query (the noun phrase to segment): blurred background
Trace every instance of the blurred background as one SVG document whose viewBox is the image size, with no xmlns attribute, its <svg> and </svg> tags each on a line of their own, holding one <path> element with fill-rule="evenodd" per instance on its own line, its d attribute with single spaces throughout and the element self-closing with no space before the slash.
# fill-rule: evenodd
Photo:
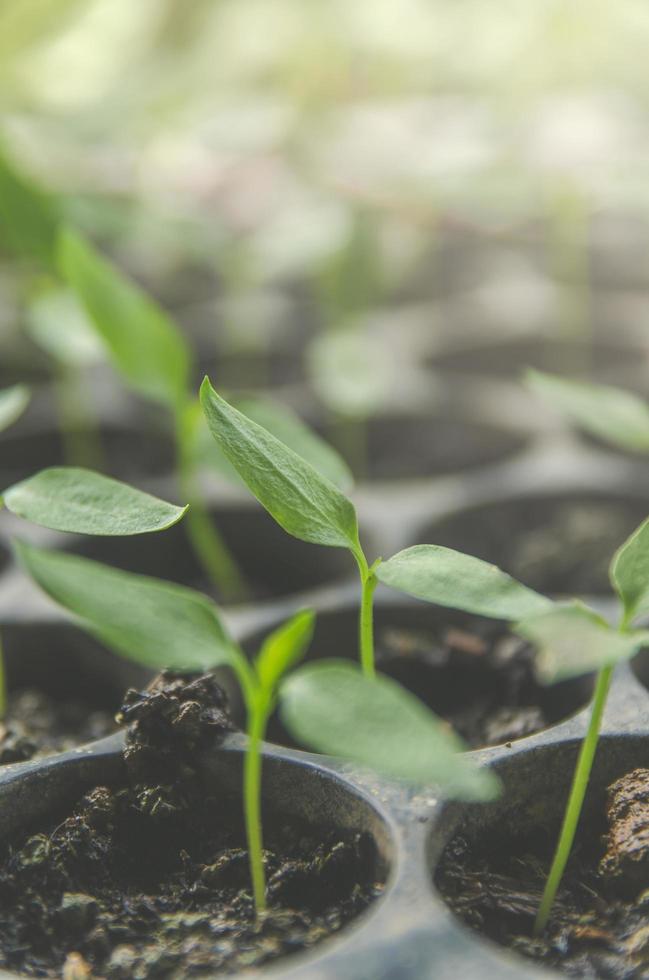
<svg viewBox="0 0 649 980">
<path fill-rule="evenodd" d="M 181 325 L 197 354 L 196 381 L 205 370 L 225 389 L 273 388 L 335 442 L 359 472 L 367 471 L 354 422 L 393 410 L 410 416 L 424 404 L 440 415 L 487 417 L 494 402 L 511 417 L 535 411 L 520 392 L 519 373 L 526 364 L 616 382 L 644 393 L 647 366 L 646 291 L 649 286 L 647 59 L 649 8 L 643 0 L 612 4 L 597 0 L 540 0 L 529 4 L 475 0 L 196 0 L 25 0 L 0 4 L 1 151 L 17 170 L 54 197 L 59 212 L 156 297 Z M 52 375 L 52 334 L 70 329 L 67 359 L 88 368 L 99 358 L 95 340 L 83 333 L 80 310 L 6 249 L 0 267 L 0 385 Z M 405 476 L 394 459 L 376 475 Z M 455 440 L 446 432 L 442 444 L 451 451 Z M 441 469 L 458 466 L 454 453 Z"/>
</svg>

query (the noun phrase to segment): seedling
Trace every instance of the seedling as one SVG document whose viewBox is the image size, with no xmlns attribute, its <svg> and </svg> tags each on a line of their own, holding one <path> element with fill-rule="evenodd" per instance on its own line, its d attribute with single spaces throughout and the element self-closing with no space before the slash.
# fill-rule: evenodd
<svg viewBox="0 0 649 980">
<path fill-rule="evenodd" d="M 579 757 L 561 836 L 536 925 L 537 933 L 543 930 L 570 852 L 593 761 L 602 716 L 614 664 L 630 657 L 649 640 L 649 631 L 630 628 L 639 615 L 649 611 L 649 521 L 645 522 L 614 556 L 610 571 L 612 584 L 624 604 L 624 616 L 618 629 L 611 628 L 601 616 L 578 601 L 558 604 L 524 586 L 493 565 L 464 554 L 434 545 L 414 545 L 385 562 L 379 559 L 370 566 L 360 544 L 356 514 L 350 501 L 291 451 L 224 401 L 205 379 L 200 395 L 212 434 L 254 494 L 286 531 L 300 538 L 319 544 L 349 548 L 356 560 L 361 577 L 360 650 L 362 668 L 367 679 L 375 676 L 372 619 L 372 597 L 378 581 L 418 598 L 494 618 L 517 622 L 516 630 L 539 647 L 537 670 L 541 681 L 549 684 L 565 676 L 599 670 L 589 728 Z"/>
<path fill-rule="evenodd" d="M 238 680 L 246 710 L 248 739 L 244 761 L 243 802 L 253 895 L 257 912 L 263 912 L 266 902 L 261 816 L 261 747 L 269 716 L 279 701 L 284 720 L 299 742 L 416 782 L 437 783 L 448 795 L 468 799 L 488 799 L 496 793 L 498 785 L 491 773 L 476 768 L 460 752 L 462 743 L 416 699 L 388 678 L 367 680 L 352 664 L 333 660 L 296 668 L 306 651 L 313 629 L 313 612 L 301 611 L 267 638 L 252 664 L 226 631 L 216 605 L 204 595 L 187 588 L 111 568 L 85 558 L 43 550 L 23 543 L 15 544 L 24 567 L 41 588 L 74 616 L 79 625 L 117 652 L 148 667 L 196 671 L 229 666 Z"/>
<path fill-rule="evenodd" d="M 516 625 L 516 631 L 539 647 L 537 670 L 542 681 L 552 683 L 567 677 L 598 671 L 587 732 L 580 749 L 558 842 L 534 927 L 534 935 L 540 935 L 546 926 L 572 847 L 596 751 L 602 719 L 615 664 L 630 658 L 649 641 L 649 630 L 634 628 L 634 623 L 649 611 L 649 520 L 645 520 L 613 556 L 609 571 L 611 583 L 624 608 L 618 628 L 611 626 L 592 609 L 578 601 L 557 605 L 550 611 L 529 617 Z"/>
<path fill-rule="evenodd" d="M 592 384 L 559 377 L 530 369 L 525 376 L 529 387 L 544 398 L 578 427 L 616 447 L 640 454 L 649 454 L 649 406 L 644 400 L 629 392 L 612 386 Z"/>
<path fill-rule="evenodd" d="M 16 254 L 30 260 L 65 282 L 65 289 L 52 289 L 31 306 L 30 330 L 64 368 L 68 382 L 72 362 L 76 371 L 80 352 L 85 359 L 104 353 L 125 383 L 139 395 L 165 408 L 171 416 L 176 448 L 179 492 L 191 505 L 186 524 L 191 544 L 207 576 L 225 598 L 244 598 L 248 590 L 240 570 L 206 509 L 199 484 L 199 466 L 206 460 L 224 471 L 224 462 L 213 449 L 206 455 L 200 438 L 201 416 L 191 385 L 194 355 L 180 328 L 149 296 L 97 253 L 79 232 L 63 228 L 57 204 L 0 156 L 0 217 L 4 219 L 7 242 Z M 351 483 L 351 474 L 340 458 L 290 411 L 261 400 L 245 402 L 248 410 L 260 417 L 335 481 L 346 487 Z M 76 401 L 70 406 L 73 388 L 65 384 L 63 404 L 76 416 L 80 411 Z"/>
<path fill-rule="evenodd" d="M 453 550 L 433 545 L 419 545 L 405 550 L 386 561 L 378 559 L 370 563 L 360 543 L 357 515 L 351 501 L 307 462 L 267 431 L 226 402 L 205 379 L 201 389 L 201 400 L 209 427 L 221 450 L 257 499 L 289 534 L 311 543 L 348 549 L 356 560 L 361 586 L 359 629 L 360 660 L 365 676 L 375 677 L 375 662 L 373 628 L 373 595 L 378 582 L 430 602 L 504 619 L 519 619 L 552 607 L 551 601 L 519 583 L 494 566 Z"/>
<path fill-rule="evenodd" d="M 93 535 L 112 536 L 136 535 L 164 530 L 176 523 L 185 515 L 187 508 L 178 507 L 103 475 L 81 469 L 63 467 L 47 469 L 8 489 L 0 500 L 0 508 L 5 505 L 8 510 L 19 517 L 49 529 Z M 9 418 L 8 408 L 13 403 L 14 414 L 19 402 L 24 404 L 28 393 L 15 390 L 12 396 L 7 392 L 0 394 L 0 425 Z M 4 663 L 0 644 L 0 718 L 5 716 L 7 702 Z"/>
</svg>

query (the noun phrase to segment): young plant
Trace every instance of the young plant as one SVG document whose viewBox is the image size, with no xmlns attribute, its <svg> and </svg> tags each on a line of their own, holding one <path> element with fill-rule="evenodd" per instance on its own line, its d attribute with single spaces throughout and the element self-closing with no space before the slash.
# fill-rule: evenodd
<svg viewBox="0 0 649 980">
<path fill-rule="evenodd" d="M 136 535 L 164 530 L 175 524 L 185 515 L 187 508 L 175 506 L 120 482 L 90 471 L 68 467 L 47 469 L 9 488 L 0 499 L 0 509 L 4 506 L 13 514 L 32 523 L 55 530 L 101 536 Z M 5 716 L 7 703 L 4 662 L 0 643 L 0 718 Z M 3 402 L 7 408 L 12 401 L 0 393 L 0 426 L 9 416 L 2 411 Z M 14 395 L 14 413 L 17 406 L 17 395 Z M 23 392 L 22 403 L 27 396 Z"/>
<path fill-rule="evenodd" d="M 596 751 L 602 719 L 614 668 L 617 663 L 628 659 L 649 642 L 649 631 L 634 626 L 638 619 L 649 612 L 649 520 L 645 520 L 615 554 L 608 570 L 612 586 L 622 604 L 622 614 L 618 627 L 612 627 L 600 615 L 579 601 L 557 605 L 549 611 L 529 617 L 517 624 L 516 631 L 536 645 L 539 650 L 537 669 L 541 682 L 552 683 L 571 676 L 598 671 L 588 727 L 578 757 L 559 838 L 535 923 L 534 934 L 539 936 L 546 926 L 573 844 Z"/>
<path fill-rule="evenodd" d="M 269 716 L 279 701 L 285 722 L 298 741 L 418 783 L 436 783 L 446 794 L 466 799 L 492 799 L 499 786 L 491 773 L 476 768 L 461 752 L 461 742 L 415 698 L 387 678 L 368 680 L 352 665 L 334 660 L 298 668 L 312 635 L 314 617 L 311 611 L 301 611 L 267 638 L 252 664 L 224 628 L 217 605 L 199 592 L 144 576 L 124 572 L 81 557 L 44 550 L 16 542 L 17 553 L 32 578 L 50 596 L 74 616 L 77 623 L 115 651 L 148 667 L 196 671 L 228 666 L 238 680 L 246 710 L 248 739 L 244 761 L 243 802 L 253 896 L 257 913 L 265 909 L 266 895 L 261 814 L 261 747 Z"/>
<path fill-rule="evenodd" d="M 348 549 L 356 561 L 361 587 L 359 630 L 360 661 L 366 677 L 375 677 L 373 626 L 373 595 L 379 581 L 393 588 L 434 603 L 503 619 L 519 619 L 552 608 L 551 601 L 519 583 L 494 566 L 450 549 L 432 545 L 419 545 L 406 550 L 385 561 L 380 558 L 370 563 L 361 545 L 357 517 L 353 504 L 342 492 L 287 446 L 221 398 L 206 378 L 201 389 L 201 400 L 209 427 L 221 450 L 257 499 L 289 534 L 311 543 Z"/>
<path fill-rule="evenodd" d="M 18 257 L 29 259 L 50 277 L 50 289 L 31 305 L 29 321 L 31 334 L 55 358 L 67 380 L 59 389 L 65 417 L 71 416 L 70 432 L 81 408 L 70 381 L 70 373 L 79 374 L 79 356 L 95 358 L 99 350 L 108 358 L 125 383 L 139 395 L 167 409 L 171 416 L 176 447 L 178 480 L 181 496 L 191 504 L 186 523 L 191 545 L 208 578 L 225 598 L 243 598 L 247 591 L 242 574 L 206 509 L 199 486 L 199 466 L 207 461 L 222 472 L 228 467 L 214 450 L 206 454 L 200 438 L 202 419 L 191 384 L 194 355 L 177 323 L 142 290 L 96 252 L 80 233 L 65 228 L 57 202 L 38 188 L 0 155 L 0 211 L 6 243 Z M 352 475 L 339 457 L 290 411 L 261 399 L 247 402 L 247 409 L 258 414 L 335 482 L 349 487 Z M 51 286 L 52 276 L 66 284 L 63 290 Z M 83 409 L 86 419 L 90 407 Z"/>
<path fill-rule="evenodd" d="M 599 671 L 592 704 L 590 725 L 579 757 L 562 832 L 536 924 L 537 934 L 544 928 L 570 852 L 593 761 L 602 716 L 614 664 L 630 657 L 649 640 L 649 631 L 631 628 L 635 619 L 649 611 L 649 521 L 645 522 L 617 552 L 611 565 L 611 581 L 624 606 L 624 615 L 617 630 L 581 602 L 556 603 L 528 588 L 494 566 L 470 556 L 435 545 L 419 545 L 406 549 L 387 561 L 377 560 L 370 565 L 360 545 L 356 515 L 351 502 L 291 451 L 220 398 L 206 378 L 200 395 L 211 431 L 252 492 L 287 532 L 313 543 L 349 548 L 357 562 L 361 578 L 360 646 L 362 670 L 369 679 L 375 676 L 372 630 L 372 597 L 377 581 L 426 601 L 516 623 L 515 630 L 540 648 L 537 666 L 540 679 L 548 684 L 569 675 Z"/>
<path fill-rule="evenodd" d="M 629 392 L 612 386 L 593 384 L 560 377 L 534 370 L 527 370 L 525 377 L 528 387 L 544 398 L 578 427 L 616 447 L 640 454 L 649 454 L 649 406 L 644 400 Z"/>
</svg>

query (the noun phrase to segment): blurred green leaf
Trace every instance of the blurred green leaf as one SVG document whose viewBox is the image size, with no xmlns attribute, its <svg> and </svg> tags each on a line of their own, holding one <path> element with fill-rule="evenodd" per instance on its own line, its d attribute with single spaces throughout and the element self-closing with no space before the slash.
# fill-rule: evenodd
<svg viewBox="0 0 649 980">
<path fill-rule="evenodd" d="M 265 640 L 256 659 L 256 672 L 263 689 L 272 692 L 281 678 L 304 657 L 312 638 L 314 628 L 315 614 L 310 610 L 302 610 L 268 636 Z"/>
<path fill-rule="evenodd" d="M 59 218 L 53 198 L 40 190 L 9 161 L 0 148 L 0 242 L 20 257 L 38 261 L 50 268 L 55 265 L 55 247 Z"/>
<path fill-rule="evenodd" d="M 552 601 L 518 582 L 496 566 L 460 552 L 440 546 L 423 544 L 408 548 L 376 567 L 376 576 L 384 584 L 420 599 L 446 606 L 500 619 L 520 619 L 552 608 Z"/>
<path fill-rule="evenodd" d="M 626 621 L 630 622 L 639 615 L 649 611 L 649 518 L 637 528 L 615 554 L 611 563 L 609 572 L 611 583 L 623 603 Z"/>
<path fill-rule="evenodd" d="M 148 397 L 176 408 L 186 397 L 190 368 L 190 353 L 182 335 L 171 319 L 141 290 L 96 253 L 80 235 L 70 230 L 64 230 L 59 241 L 58 255 L 62 274 L 81 301 L 105 344 L 116 368 L 135 390 Z"/>
<path fill-rule="evenodd" d="M 629 392 L 613 387 L 593 384 L 561 378 L 530 369 L 526 374 L 527 383 L 530 388 L 547 399 L 549 404 L 586 431 L 615 446 L 638 453 L 649 453 L 649 407 L 643 400 Z"/>
<path fill-rule="evenodd" d="M 344 661 L 328 660 L 307 665 L 294 672 L 282 683 L 280 691 L 280 708 L 282 720 L 296 740 L 319 751 L 328 753 L 416 783 L 433 784 L 449 796 L 465 799 L 486 800 L 497 795 L 498 781 L 489 771 L 479 768 L 460 752 L 464 746 L 447 725 L 430 712 L 420 701 L 395 682 L 380 675 L 373 679 L 366 678 L 357 666 Z"/>
<path fill-rule="evenodd" d="M 171 527 L 183 517 L 187 509 L 173 505 L 111 478 L 89 470 L 70 467 L 46 469 L 8 489 L 4 495 L 4 503 L 12 513 L 36 524 L 60 531 L 109 536 L 134 535 L 158 531 Z"/>
<path fill-rule="evenodd" d="M 204 596 L 190 589 L 112 568 L 82 557 L 40 549 L 22 542 L 15 542 L 18 557 L 35 582 L 54 600 L 78 619 L 80 625 L 107 645 L 130 659 L 154 669 L 202 670 L 233 662 L 234 656 L 232 644 L 220 620 L 216 606 Z"/>
<path fill-rule="evenodd" d="M 606 621 L 582 603 L 574 602 L 557 606 L 549 612 L 528 618 L 516 625 L 514 630 L 537 647 L 536 671 L 541 682 L 550 684 L 566 678 L 596 671 L 632 657 L 649 639 L 649 631 L 637 631 L 622 633 L 610 627 Z"/>
<path fill-rule="evenodd" d="M 23 385 L 18 385 L 0 390 L 0 432 L 14 423 L 26 409 L 31 397 L 29 389 Z"/>
<path fill-rule="evenodd" d="M 35 297 L 30 303 L 27 313 L 27 330 L 31 337 L 39 346 L 60 363 L 72 367 L 84 367 L 99 363 L 106 358 L 106 349 L 97 331 L 89 322 L 75 295 L 68 289 L 51 289 Z"/>
<path fill-rule="evenodd" d="M 353 505 L 331 482 L 321 475 L 308 463 L 263 428 L 235 409 L 219 396 L 206 377 L 201 388 L 201 401 L 211 432 L 220 447 L 253 494 L 287 532 L 305 541 L 324 545 L 348 548 L 356 555 L 360 552 L 356 514 Z"/>
</svg>

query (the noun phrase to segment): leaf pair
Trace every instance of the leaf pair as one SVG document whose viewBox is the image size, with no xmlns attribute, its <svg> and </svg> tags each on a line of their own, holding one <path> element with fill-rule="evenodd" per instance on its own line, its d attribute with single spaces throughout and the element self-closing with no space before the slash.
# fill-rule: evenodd
<svg viewBox="0 0 649 980">
<path fill-rule="evenodd" d="M 285 724 L 302 744 L 420 783 L 436 783 L 448 793 L 468 799 L 491 798 L 498 788 L 493 776 L 460 757 L 461 742 L 414 697 L 388 678 L 366 679 L 355 665 L 337 661 L 322 661 L 290 672 L 304 655 L 313 627 L 313 613 L 301 612 L 267 639 L 251 669 L 221 623 L 217 607 L 208 599 L 193 590 L 110 568 L 78 556 L 49 552 L 24 543 L 16 544 L 20 560 L 41 588 L 75 617 L 79 625 L 123 655 L 149 667 L 196 670 L 228 665 L 236 672 L 246 696 L 278 695 Z"/>
<path fill-rule="evenodd" d="M 201 388 L 201 401 L 211 431 L 220 447 L 257 499 L 289 534 L 308 542 L 349 549 L 362 567 L 367 563 L 360 544 L 357 515 L 352 503 L 342 492 L 319 474 L 305 461 L 266 430 L 227 403 L 205 379 Z M 522 585 L 494 566 L 450 549 L 432 545 L 420 545 L 403 551 L 387 561 L 375 563 L 375 576 L 387 585 L 428 601 L 501 618 L 519 618 L 548 608 L 551 604 L 549 600 Z"/>
<path fill-rule="evenodd" d="M 395 589 L 436 604 L 517 623 L 516 630 L 539 646 L 538 670 L 540 679 L 547 683 L 593 670 L 632 656 L 648 639 L 643 630 L 622 634 L 581 603 L 556 604 L 513 579 L 497 567 L 470 556 L 440 546 L 423 544 L 405 550 L 386 561 L 376 562 L 372 570 L 378 580 Z M 287 532 L 308 542 L 348 548 L 366 571 L 367 565 L 358 537 L 358 520 L 352 504 L 345 496 L 273 436 L 222 399 L 205 378 L 201 390 L 201 400 L 211 430 L 218 444 L 256 497 Z M 649 609 L 649 521 L 643 523 L 614 556 L 610 572 L 612 584 L 623 604 L 627 625 Z"/>
</svg>

